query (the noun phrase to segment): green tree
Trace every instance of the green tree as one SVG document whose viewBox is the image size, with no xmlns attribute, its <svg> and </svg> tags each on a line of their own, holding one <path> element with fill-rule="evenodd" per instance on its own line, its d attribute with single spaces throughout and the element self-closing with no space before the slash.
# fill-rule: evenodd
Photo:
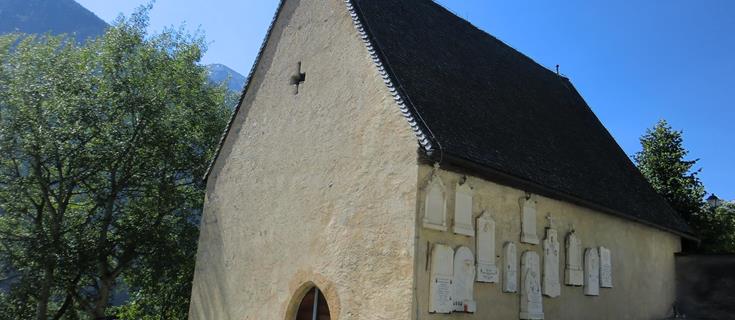
<svg viewBox="0 0 735 320">
<path fill-rule="evenodd" d="M 699 170 L 692 169 L 698 160 L 684 160 L 688 153 L 683 144 L 682 132 L 674 130 L 667 122 L 662 120 L 646 132 L 641 138 L 642 151 L 638 152 L 634 158 L 640 170 L 658 193 L 662 195 L 685 220 L 701 240 L 699 247 L 693 248 L 689 245 L 685 246 L 685 250 L 709 253 L 735 252 L 735 206 L 731 204 L 726 204 L 717 208 L 712 208 L 706 205 L 703 199 L 706 193 L 703 185 L 698 176 Z"/>
<path fill-rule="evenodd" d="M 204 39 L 181 30 L 166 30 L 159 34 L 147 34 L 149 6 L 126 18 L 121 18 L 99 39 L 79 45 L 62 37 L 13 35 L 0 37 L 0 260 L 4 274 L 16 276 L 16 281 L 9 293 L 0 295 L 0 318 L 71 319 L 110 317 L 116 312 L 136 318 L 179 319 L 186 317 L 204 187 L 201 181 L 229 115 L 225 87 L 213 87 L 208 84 L 206 70 L 198 64 L 205 48 Z M 110 308 L 112 296 L 121 287 L 128 288 L 132 299 L 128 306 Z"/>
<path fill-rule="evenodd" d="M 704 205 L 705 189 L 698 177 L 699 170 L 692 170 L 698 160 L 684 160 L 688 153 L 683 144 L 682 131 L 675 131 L 665 120 L 661 120 L 653 128 L 648 130 L 641 138 L 642 150 L 633 157 L 638 167 L 656 191 L 664 197 L 670 204 L 687 222 L 691 221 L 692 216 L 698 213 Z"/>
<path fill-rule="evenodd" d="M 711 207 L 707 208 L 694 217 L 695 224 L 698 228 L 698 233 L 701 239 L 700 251 L 708 253 L 735 253 L 735 203 L 726 203 L 717 207 Z"/>
</svg>

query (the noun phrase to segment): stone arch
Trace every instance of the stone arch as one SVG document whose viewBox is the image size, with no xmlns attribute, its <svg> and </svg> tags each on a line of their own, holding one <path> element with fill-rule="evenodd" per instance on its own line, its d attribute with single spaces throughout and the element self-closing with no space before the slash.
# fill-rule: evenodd
<svg viewBox="0 0 735 320">
<path fill-rule="evenodd" d="M 329 313 L 328 319 L 333 320 L 339 319 L 340 307 L 340 303 L 335 288 L 332 283 L 320 276 L 317 276 L 318 279 L 304 281 L 294 289 L 291 290 L 292 295 L 286 309 L 285 316 L 285 320 L 296 320 L 301 305 L 305 298 L 312 293 L 315 288 L 319 289 L 320 299 L 323 297 L 328 307 Z"/>
</svg>

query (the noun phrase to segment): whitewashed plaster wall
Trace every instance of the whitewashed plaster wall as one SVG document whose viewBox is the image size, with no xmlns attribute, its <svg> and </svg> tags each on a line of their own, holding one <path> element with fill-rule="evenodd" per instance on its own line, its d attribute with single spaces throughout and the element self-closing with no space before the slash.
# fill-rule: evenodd
<svg viewBox="0 0 735 320">
<path fill-rule="evenodd" d="M 208 183 L 190 311 L 190 319 L 284 320 L 312 281 L 324 291 L 334 319 L 409 319 L 413 313 L 413 283 L 416 219 L 417 141 L 379 75 L 364 45 L 357 34 L 343 0 L 288 0 L 244 102 L 249 109 L 238 116 Z M 295 96 L 289 82 L 300 60 L 307 79 Z"/>
<path fill-rule="evenodd" d="M 680 240 L 678 236 L 634 222 L 553 199 L 537 196 L 536 234 L 542 236 L 548 223 L 546 215 L 552 213 L 562 248 L 571 223 L 575 225 L 577 236 L 581 239 L 583 248 L 604 246 L 612 251 L 612 267 L 613 289 L 601 288 L 599 297 L 584 296 L 583 287 L 561 286 L 561 295 L 556 298 L 543 297 L 543 310 L 546 319 L 663 319 L 671 309 L 675 298 L 674 253 L 680 251 Z M 429 276 L 426 265 L 428 243 L 442 243 L 453 247 L 466 246 L 476 252 L 475 238 L 444 232 L 420 228 L 416 258 L 417 312 L 412 319 L 518 319 L 520 307 L 520 293 L 502 293 L 502 275 L 499 283 L 475 283 L 474 296 L 477 307 L 476 314 L 465 314 L 437 315 L 428 313 L 429 293 Z M 484 211 L 491 214 L 496 223 L 495 251 L 498 258 L 496 265 L 503 266 L 502 247 L 506 241 L 514 241 L 517 246 L 519 269 L 521 253 L 528 250 L 537 252 L 543 261 L 542 246 L 520 243 L 521 232 L 519 200 L 526 192 L 470 176 L 467 181 L 475 189 L 473 211 L 475 219 Z M 418 199 L 424 199 L 423 187 L 434 168 L 425 164 L 419 167 Z M 447 186 L 453 186 L 462 178 L 460 174 L 439 169 L 439 175 Z M 453 224 L 454 192 L 449 190 L 447 200 L 449 225 L 450 231 Z M 560 251 L 560 278 L 564 276 L 565 249 Z M 423 202 L 418 201 L 417 219 L 421 220 L 423 212 Z"/>
</svg>

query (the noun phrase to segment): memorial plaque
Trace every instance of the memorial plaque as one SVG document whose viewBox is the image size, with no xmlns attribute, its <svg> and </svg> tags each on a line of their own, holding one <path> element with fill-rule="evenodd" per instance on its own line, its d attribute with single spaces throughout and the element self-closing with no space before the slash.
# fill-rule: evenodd
<svg viewBox="0 0 735 320">
<path fill-rule="evenodd" d="M 454 233 L 469 236 L 474 236 L 474 229 L 472 225 L 473 215 L 472 211 L 473 205 L 473 191 L 470 185 L 466 182 L 462 184 L 458 183 L 456 187 L 455 200 L 454 225 L 453 229 Z"/>
<path fill-rule="evenodd" d="M 464 246 L 457 249 L 454 259 L 454 270 L 453 284 L 454 292 L 452 296 L 453 306 L 453 311 L 458 312 L 474 313 L 476 308 L 473 296 L 474 292 L 475 266 L 475 262 L 473 252 L 468 248 Z"/>
<path fill-rule="evenodd" d="M 514 293 L 518 291 L 517 286 L 517 256 L 516 245 L 512 242 L 507 242 L 504 244 L 503 271 L 503 292 L 508 293 Z"/>
<path fill-rule="evenodd" d="M 604 247 L 599 247 L 600 261 L 600 287 L 605 288 L 613 288 L 612 279 L 612 275 L 611 254 L 610 250 Z"/>
<path fill-rule="evenodd" d="M 453 287 L 453 268 L 454 250 L 448 246 L 440 244 L 435 244 L 432 249 L 431 253 L 430 288 L 430 299 L 429 312 L 434 313 L 451 313 L 453 309 L 452 301 Z"/>
<path fill-rule="evenodd" d="M 521 227 L 522 231 L 521 238 L 521 242 L 525 243 L 534 244 L 539 244 L 539 239 L 536 233 L 536 202 L 534 196 L 530 196 L 528 197 L 524 197 L 520 199 L 521 213 Z"/>
<path fill-rule="evenodd" d="M 544 267 L 543 280 L 543 294 L 549 297 L 557 297 L 561 294 L 561 289 L 559 273 L 559 244 L 556 230 L 551 228 L 546 228 L 546 238 L 543 243 L 544 255 L 544 259 L 543 263 Z"/>
<path fill-rule="evenodd" d="M 541 291 L 539 257 L 538 253 L 531 251 L 527 251 L 522 254 L 521 271 L 521 294 L 520 315 L 520 319 L 544 319 L 543 308 L 543 300 Z"/>
<path fill-rule="evenodd" d="M 425 228 L 443 231 L 447 231 L 446 212 L 446 201 L 444 184 L 438 175 L 433 174 L 428 183 L 426 190 L 426 194 L 424 212 L 423 225 Z"/>
<path fill-rule="evenodd" d="M 477 229 L 476 243 L 477 249 L 477 282 L 496 283 L 499 281 L 499 272 L 496 264 L 495 243 L 495 221 L 490 217 L 489 213 L 485 212 L 477 219 L 476 225 Z"/>
<path fill-rule="evenodd" d="M 580 240 L 577 237 L 573 228 L 572 231 L 567 235 L 566 242 L 566 253 L 565 276 L 565 284 L 572 286 L 582 286 L 584 283 L 584 275 L 582 265 L 582 248 Z"/>
<path fill-rule="evenodd" d="M 600 265 L 599 256 L 598 252 L 596 248 L 589 248 L 585 250 L 584 263 L 584 294 L 590 296 L 599 296 L 600 278 Z"/>
</svg>

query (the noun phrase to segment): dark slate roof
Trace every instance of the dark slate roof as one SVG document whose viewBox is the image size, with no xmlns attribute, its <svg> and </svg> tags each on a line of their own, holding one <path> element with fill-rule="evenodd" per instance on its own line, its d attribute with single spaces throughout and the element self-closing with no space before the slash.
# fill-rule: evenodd
<svg viewBox="0 0 735 320">
<path fill-rule="evenodd" d="M 436 151 L 430 155 L 433 159 L 485 169 L 542 188 L 567 199 L 682 235 L 691 236 L 689 227 L 661 196 L 655 192 L 568 80 L 545 68 L 514 49 L 429 0 L 351 0 L 356 13 L 386 70 L 424 133 L 428 135 Z"/>
</svg>

